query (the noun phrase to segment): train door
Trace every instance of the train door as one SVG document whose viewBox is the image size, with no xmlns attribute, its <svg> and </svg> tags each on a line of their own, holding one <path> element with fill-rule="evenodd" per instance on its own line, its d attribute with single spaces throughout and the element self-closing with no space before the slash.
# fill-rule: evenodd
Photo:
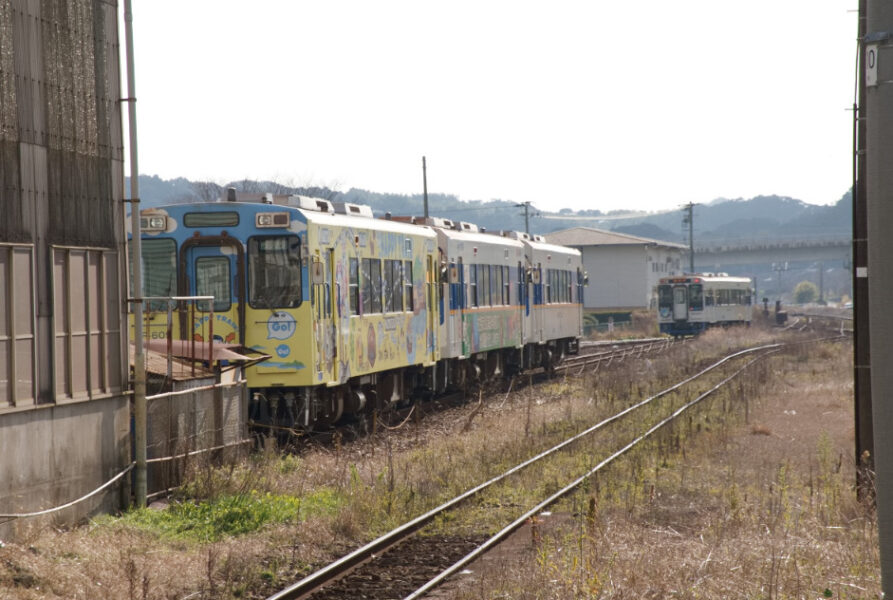
<svg viewBox="0 0 893 600">
<path fill-rule="evenodd" d="M 533 269 L 533 336 L 533 340 L 537 342 L 543 342 L 545 338 L 543 329 L 546 308 L 545 303 L 545 299 L 543 294 L 544 288 L 542 280 L 542 272 L 541 263 L 538 263 Z"/>
<path fill-rule="evenodd" d="M 688 318 L 688 291 L 686 286 L 682 285 L 678 285 L 673 288 L 673 318 L 677 321 L 686 321 Z"/>
<path fill-rule="evenodd" d="M 312 264 L 311 278 L 312 282 L 313 314 L 315 323 L 314 332 L 314 338 L 316 345 L 315 359 L 318 376 L 322 382 L 328 382 L 333 380 L 335 376 L 335 338 L 333 324 L 332 295 L 332 249 L 325 251 L 319 259 Z"/>
<path fill-rule="evenodd" d="M 447 323 L 448 347 L 448 357 L 456 357 L 460 355 L 462 351 L 461 344 L 461 339 L 462 333 L 461 326 L 462 304 L 461 300 L 462 290 L 462 286 L 460 277 L 461 263 L 449 262 L 449 286 L 450 290 L 449 299 L 449 307 Z"/>
<path fill-rule="evenodd" d="M 435 343 L 435 330 L 437 322 L 437 288 L 439 279 L 437 265 L 434 255 L 426 253 L 427 267 L 426 281 L 427 311 L 427 328 L 426 351 L 427 357 L 429 361 L 434 361 L 436 356 Z"/>
<path fill-rule="evenodd" d="M 457 339 L 461 345 L 461 356 L 468 356 L 468 343 L 466 337 L 465 319 L 466 317 L 466 308 L 468 305 L 468 300 L 465 268 L 462 256 L 458 257 L 459 287 L 459 318 Z"/>
<path fill-rule="evenodd" d="M 231 238 L 215 237 L 190 238 L 181 246 L 179 294 L 191 296 L 214 296 L 213 303 L 205 301 L 195 303 L 195 319 L 189 318 L 186 306 L 181 308 L 180 329 L 181 339 L 194 339 L 198 341 L 211 341 L 245 345 L 244 316 L 245 312 L 244 253 L 241 243 Z"/>
<path fill-rule="evenodd" d="M 337 330 L 340 320 L 338 312 L 340 287 L 336 279 L 336 264 L 334 248 L 329 248 L 326 255 L 326 280 L 328 313 L 327 320 L 327 328 L 330 333 L 330 339 L 329 346 L 332 350 L 332 360 L 333 364 L 331 374 L 333 380 L 338 381 L 340 377 L 339 360 L 342 351 L 341 344 L 341 337 Z"/>
</svg>

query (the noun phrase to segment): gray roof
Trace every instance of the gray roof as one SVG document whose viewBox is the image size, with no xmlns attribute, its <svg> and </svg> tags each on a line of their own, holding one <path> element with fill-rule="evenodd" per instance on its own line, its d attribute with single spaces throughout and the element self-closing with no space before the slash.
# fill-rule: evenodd
<svg viewBox="0 0 893 600">
<path fill-rule="evenodd" d="M 574 247 L 593 246 L 634 245 L 649 245 L 686 250 L 687 246 L 677 243 L 657 240 L 588 227 L 575 227 L 550 233 L 546 235 L 547 242 L 551 243 Z"/>
</svg>

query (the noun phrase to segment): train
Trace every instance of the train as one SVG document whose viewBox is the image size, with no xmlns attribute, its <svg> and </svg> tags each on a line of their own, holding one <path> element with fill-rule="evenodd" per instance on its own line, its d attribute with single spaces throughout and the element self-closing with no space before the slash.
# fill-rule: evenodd
<svg viewBox="0 0 893 600">
<path fill-rule="evenodd" d="M 470 223 L 431 217 L 374 217 L 370 207 L 301 196 L 263 195 L 256 199 L 241 199 L 232 194 L 221 201 L 170 205 L 140 211 L 144 297 L 213 296 L 214 300 L 195 303 L 198 318 L 188 319 L 182 304 L 173 316 L 171 337 L 202 340 L 210 335 L 216 341 L 246 347 L 271 357 L 246 369 L 250 421 L 261 427 L 310 429 L 463 389 L 476 383 L 537 368 L 551 370 L 565 355 L 577 353 L 582 332 L 583 289 L 587 282 L 579 250 L 547 243 L 542 237 L 521 232 L 487 232 Z M 150 324 L 164 308 L 150 303 L 146 307 Z M 155 327 L 151 337 L 165 336 L 165 327 Z M 213 334 L 206 325 L 213 318 Z"/>
<path fill-rule="evenodd" d="M 660 278 L 658 286 L 657 319 L 661 333 L 679 337 L 697 335 L 712 326 L 750 325 L 753 314 L 754 293 L 751 278 L 732 277 L 724 273 L 701 273 L 681 276 Z"/>
</svg>

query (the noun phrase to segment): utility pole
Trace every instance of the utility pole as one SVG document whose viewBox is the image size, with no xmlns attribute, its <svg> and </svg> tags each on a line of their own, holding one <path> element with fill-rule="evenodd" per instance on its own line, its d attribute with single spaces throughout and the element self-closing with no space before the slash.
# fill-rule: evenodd
<svg viewBox="0 0 893 600">
<path fill-rule="evenodd" d="M 529 236 L 529 210 L 531 202 L 527 201 L 520 204 L 516 204 L 515 206 L 524 208 L 525 227 L 525 231 Z"/>
<path fill-rule="evenodd" d="M 893 47 L 893 3 L 886 0 L 867 0 L 865 37 L 861 39 L 864 49 L 864 61 L 861 65 L 865 78 L 865 97 L 859 114 L 866 119 L 865 142 L 867 214 L 871 216 L 867 221 L 868 261 L 862 276 L 870 277 L 868 284 L 870 323 L 874 332 L 870 340 L 872 415 L 873 431 L 890 432 L 893 428 L 893 404 L 889 401 L 893 393 L 893 346 L 888 342 L 893 329 L 893 316 L 889 309 L 889 294 L 893 287 L 893 264 L 890 260 L 893 244 L 889 231 L 893 221 L 893 206 L 889 200 L 893 189 L 893 171 L 889 168 L 893 159 Z M 882 589 L 886 596 L 893 596 L 893 435 L 874 436 L 874 452 L 876 483 L 876 498 Z"/>
<path fill-rule="evenodd" d="M 424 156 L 422 157 L 423 177 L 423 186 L 424 208 L 424 216 L 427 221 L 429 216 L 428 197 L 427 185 L 426 162 L 426 157 Z"/>
<path fill-rule="evenodd" d="M 872 415 L 871 367 L 869 305 L 867 206 L 867 162 L 865 154 L 866 134 L 865 104 L 866 100 L 865 69 L 865 45 L 862 41 L 866 34 L 866 0 L 859 0 L 858 33 L 858 102 L 853 107 L 853 170 L 852 209 L 853 236 L 851 273 L 853 296 L 854 407 L 855 429 L 855 457 L 857 494 L 860 499 L 870 500 L 875 486 L 872 476 L 874 472 L 874 445 Z"/>
<path fill-rule="evenodd" d="M 690 265 L 689 273 L 695 273 L 694 264 L 694 254 L 693 231 L 693 209 L 696 204 L 690 202 L 683 207 L 684 212 L 683 217 L 683 225 L 688 225 L 688 239 L 689 243 Z"/>
</svg>

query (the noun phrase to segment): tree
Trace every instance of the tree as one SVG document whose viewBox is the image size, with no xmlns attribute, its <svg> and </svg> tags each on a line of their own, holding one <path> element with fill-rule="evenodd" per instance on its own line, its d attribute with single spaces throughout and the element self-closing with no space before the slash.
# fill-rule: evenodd
<svg viewBox="0 0 893 600">
<path fill-rule="evenodd" d="M 813 302 L 817 299 L 819 294 L 818 287 L 813 283 L 809 281 L 802 281 L 796 285 L 793 293 L 795 302 L 799 304 L 804 304 Z"/>
</svg>

